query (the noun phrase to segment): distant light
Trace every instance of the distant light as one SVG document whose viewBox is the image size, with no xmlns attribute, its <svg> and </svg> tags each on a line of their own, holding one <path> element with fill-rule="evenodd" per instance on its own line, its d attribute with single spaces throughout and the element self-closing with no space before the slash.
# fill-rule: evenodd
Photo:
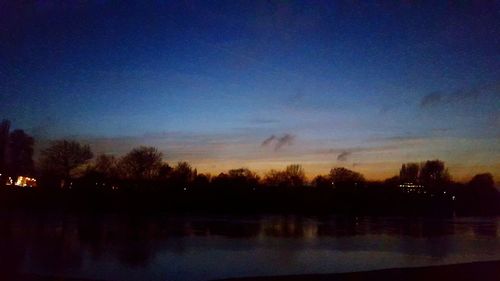
<svg viewBox="0 0 500 281">
<path fill-rule="evenodd" d="M 187 187 L 186 187 L 182 190 L 187 191 Z"/>
<path fill-rule="evenodd" d="M 455 201 L 456 197 L 454 196 L 452 196 L 452 200 Z"/>
<path fill-rule="evenodd" d="M 31 187 L 36 186 L 36 179 L 25 176 L 19 176 L 16 181 L 15 185 L 20 187 L 24 187 L 28 186 Z M 9 177 L 9 180 L 11 186 L 12 184 L 12 178 Z"/>
</svg>

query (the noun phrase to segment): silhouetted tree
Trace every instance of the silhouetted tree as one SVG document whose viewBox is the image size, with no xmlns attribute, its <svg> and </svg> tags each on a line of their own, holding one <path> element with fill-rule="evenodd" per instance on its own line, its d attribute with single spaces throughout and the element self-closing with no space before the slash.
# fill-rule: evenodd
<svg viewBox="0 0 500 281">
<path fill-rule="evenodd" d="M 330 179 L 327 177 L 322 175 L 318 175 L 313 179 L 312 184 L 315 187 L 323 189 L 331 188 L 332 186 Z"/>
<path fill-rule="evenodd" d="M 93 155 L 88 145 L 82 145 L 78 142 L 65 140 L 59 140 L 53 142 L 48 148 L 44 149 L 41 153 L 40 165 L 43 172 L 50 176 L 65 180 L 67 185 L 67 180 L 71 179 L 71 171 L 81 165 L 84 164 L 93 157 Z"/>
<path fill-rule="evenodd" d="M 237 169 L 233 169 L 228 171 L 228 176 L 229 184 L 232 185 L 232 188 L 237 188 L 239 187 L 247 189 L 255 187 L 258 183 L 259 182 L 259 178 L 257 174 L 246 168 L 241 168 Z"/>
<path fill-rule="evenodd" d="M 500 209 L 498 205 L 500 203 L 499 192 L 495 187 L 494 180 L 492 174 L 488 173 L 481 174 L 475 175 L 467 185 L 469 195 L 472 200 L 474 200 L 471 205 L 478 211 L 482 213 L 491 213 Z"/>
<path fill-rule="evenodd" d="M 355 187 L 360 187 L 364 185 L 365 181 L 363 175 L 357 172 L 341 167 L 339 168 L 335 168 L 330 171 L 329 176 L 332 183 L 335 188 L 343 189 L 347 189 Z"/>
<path fill-rule="evenodd" d="M 283 171 L 279 171 L 272 169 L 265 174 L 264 179 L 264 183 L 268 186 L 286 186 L 287 182 L 285 173 Z"/>
<path fill-rule="evenodd" d="M 194 189 L 198 190 L 202 190 L 206 191 L 210 184 L 211 176 L 210 174 L 197 174 L 192 184 Z"/>
<path fill-rule="evenodd" d="M 264 183 L 269 186 L 294 187 L 304 186 L 305 180 L 305 174 L 304 170 L 301 165 L 293 164 L 286 167 L 284 171 L 280 171 L 272 170 L 265 174 Z"/>
<path fill-rule="evenodd" d="M 430 160 L 425 162 L 422 166 L 420 170 L 419 177 L 420 183 L 424 184 L 428 190 L 433 190 L 442 189 L 446 187 L 446 186 L 450 181 L 450 177 L 448 171 L 445 167 L 444 162 L 439 160 Z"/>
<path fill-rule="evenodd" d="M 101 154 L 96 157 L 96 158 L 94 162 L 94 168 L 97 172 L 101 174 L 107 178 L 115 178 L 117 177 L 119 173 L 118 168 L 118 160 L 112 155 Z"/>
<path fill-rule="evenodd" d="M 286 179 L 288 183 L 289 186 L 296 187 L 303 186 L 306 180 L 305 176 L 305 172 L 302 166 L 298 164 L 293 164 L 286 167 L 285 172 Z"/>
<path fill-rule="evenodd" d="M 10 121 L 5 119 L 0 123 L 0 174 L 4 174 L 6 172 L 7 156 L 7 151 L 9 144 L 9 143 Z"/>
<path fill-rule="evenodd" d="M 113 189 L 117 186 L 115 184 L 119 177 L 118 161 L 114 156 L 110 155 L 100 154 L 94 160 L 92 164 L 88 165 L 86 169 L 83 174 L 76 183 L 75 187 L 78 189 L 84 189 L 88 190 L 91 188 L 104 189 L 102 188 L 109 189 L 107 188 Z"/>
<path fill-rule="evenodd" d="M 192 183 L 195 178 L 197 174 L 197 172 L 195 168 L 194 170 L 188 162 L 178 162 L 176 166 L 174 168 L 172 172 L 171 178 L 172 182 L 176 187 L 181 188 L 188 188 L 188 185 Z"/>
<path fill-rule="evenodd" d="M 402 181 L 399 176 L 393 176 L 393 177 L 385 179 L 383 182 L 383 183 L 385 187 L 394 188 L 398 187 L 399 183 Z"/>
<path fill-rule="evenodd" d="M 251 178 L 257 176 L 253 172 L 246 168 L 240 168 L 236 169 L 232 169 L 228 171 L 228 175 L 231 177 L 236 178 Z"/>
<path fill-rule="evenodd" d="M 210 189 L 216 197 L 212 197 L 215 201 L 222 203 L 218 206 L 234 210 L 241 207 L 241 206 L 249 203 L 250 193 L 256 190 L 260 178 L 252 171 L 246 168 L 231 169 L 226 173 L 221 173 L 217 176 L 213 178 L 210 185 Z"/>
<path fill-rule="evenodd" d="M 418 182 L 420 167 L 418 163 L 405 163 L 407 164 L 403 164 L 400 170 L 400 180 L 403 182 L 414 183 Z"/>
<path fill-rule="evenodd" d="M 9 139 L 8 168 L 10 175 L 15 178 L 18 176 L 22 175 L 26 176 L 27 175 L 31 176 L 34 171 L 33 155 L 33 151 L 34 139 L 30 136 L 26 134 L 23 130 L 14 130 L 10 135 Z"/>
<path fill-rule="evenodd" d="M 492 174 L 488 173 L 484 173 L 482 174 L 478 174 L 473 177 L 469 182 L 468 185 L 470 188 L 487 191 L 488 190 L 495 190 L 494 181 Z"/>
<path fill-rule="evenodd" d="M 158 174 L 159 169 L 162 164 L 162 153 L 153 147 L 149 147 L 141 146 L 133 149 L 121 159 L 119 165 L 126 178 L 137 180 L 149 180 L 155 178 Z"/>
<path fill-rule="evenodd" d="M 170 165 L 166 163 L 162 163 L 158 170 L 158 178 L 161 180 L 165 180 L 169 178 L 170 177 L 173 170 L 173 169 Z"/>
</svg>

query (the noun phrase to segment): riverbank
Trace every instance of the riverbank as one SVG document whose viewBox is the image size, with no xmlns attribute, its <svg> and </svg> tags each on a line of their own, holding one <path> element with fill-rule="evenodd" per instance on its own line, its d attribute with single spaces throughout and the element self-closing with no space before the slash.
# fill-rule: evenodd
<svg viewBox="0 0 500 281">
<path fill-rule="evenodd" d="M 79 213 L 102 214 L 108 213 L 151 214 L 165 213 L 176 214 L 190 213 L 211 214 L 271 214 L 326 215 L 333 214 L 359 216 L 421 216 L 438 217 L 458 215 L 472 216 L 500 215 L 500 207 L 480 209 L 476 208 L 472 205 L 464 205 L 442 196 L 426 197 L 420 194 L 415 195 L 402 193 L 396 190 L 389 190 L 374 188 L 361 189 L 349 192 L 315 189 L 306 187 L 289 190 L 277 190 L 262 188 L 247 192 L 238 192 L 238 187 L 233 191 L 222 191 L 215 189 L 198 189 L 182 191 L 171 190 L 162 188 L 146 188 L 141 189 L 107 190 L 84 189 L 66 190 L 21 189 L 0 189 L 0 210 L 10 211 L 15 210 L 34 212 Z M 493 205 L 500 206 L 500 198 Z"/>
<path fill-rule="evenodd" d="M 478 262 L 458 264 L 434 266 L 407 268 L 398 268 L 359 272 L 326 274 L 314 274 L 300 275 L 278 276 L 252 277 L 237 278 L 219 279 L 213 281 L 356 281 L 373 280 L 396 281 L 404 280 L 408 281 L 433 280 L 442 280 L 465 281 L 475 280 L 488 281 L 497 281 L 500 277 L 500 260 L 494 261 Z M 3 280 L 32 281 L 99 281 L 89 279 L 71 278 L 56 276 L 45 276 L 30 274 L 8 274 L 1 276 Z"/>
<path fill-rule="evenodd" d="M 498 261 L 476 262 L 470 263 L 447 265 L 410 268 L 402 268 L 386 269 L 370 271 L 346 273 L 324 274 L 296 275 L 284 276 L 251 277 L 239 278 L 221 279 L 217 281 L 312 281 L 354 281 L 373 280 L 396 281 L 404 280 L 408 281 L 427 280 L 442 280 L 465 281 L 475 280 L 490 281 L 500 280 L 500 260 Z"/>
</svg>

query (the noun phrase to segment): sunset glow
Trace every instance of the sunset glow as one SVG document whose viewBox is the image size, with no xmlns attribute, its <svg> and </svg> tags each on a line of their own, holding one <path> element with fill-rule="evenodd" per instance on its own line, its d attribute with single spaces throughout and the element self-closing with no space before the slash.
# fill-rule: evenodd
<svg viewBox="0 0 500 281">
<path fill-rule="evenodd" d="M 498 7 L 442 4 L 436 5 L 399 4 L 392 6 L 376 2 L 351 4 L 327 2 L 321 4 L 276 2 L 245 6 L 229 2 L 218 5 L 195 1 L 189 5 L 157 2 L 141 6 L 122 6 L 104 0 L 83 5 L 57 6 L 36 2 L 30 10 L 20 11 L 21 22 L 12 14 L 2 14 L 3 22 L 11 32 L 4 52 L 7 64 L 0 79 L 2 117 L 12 120 L 15 127 L 24 128 L 37 139 L 37 152 L 51 140 L 68 137 L 88 144 L 97 152 L 120 156 L 139 144 L 158 147 L 168 162 L 187 161 L 201 171 L 215 174 L 236 167 L 247 167 L 262 173 L 269 169 L 281 169 L 292 163 L 302 164 L 309 176 L 327 172 L 333 167 L 344 166 L 363 173 L 370 179 L 382 179 L 396 174 L 402 162 L 440 159 L 446 162 L 456 180 L 466 180 L 479 171 L 488 171 L 500 177 L 500 141 L 499 96 L 500 84 Z"/>
</svg>

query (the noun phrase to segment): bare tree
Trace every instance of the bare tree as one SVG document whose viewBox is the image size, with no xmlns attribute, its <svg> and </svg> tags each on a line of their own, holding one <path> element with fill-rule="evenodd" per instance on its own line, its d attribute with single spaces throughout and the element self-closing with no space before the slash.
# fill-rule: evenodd
<svg viewBox="0 0 500 281">
<path fill-rule="evenodd" d="M 444 188 L 446 184 L 450 182 L 450 176 L 447 170 L 443 161 L 437 160 L 430 160 L 423 163 L 419 174 L 419 178 L 420 182 L 424 184 L 427 188 L 432 189 L 440 189 Z"/>
<path fill-rule="evenodd" d="M 246 168 L 240 168 L 236 169 L 232 169 L 228 171 L 228 174 L 230 177 L 239 178 L 254 177 L 254 173 L 248 169 Z"/>
<path fill-rule="evenodd" d="M 338 168 L 335 168 L 330 171 L 329 176 L 333 186 L 336 188 L 340 188 L 342 189 L 346 188 L 359 187 L 365 184 L 365 179 L 362 174 L 342 167 Z"/>
<path fill-rule="evenodd" d="M 187 162 L 178 162 L 171 173 L 171 181 L 172 179 L 174 185 L 178 187 L 185 188 L 187 188 L 187 184 L 188 185 L 193 182 L 197 175 L 197 170 L 192 168 L 192 166 Z"/>
<path fill-rule="evenodd" d="M 304 185 L 305 181 L 305 174 L 304 170 L 301 165 L 295 164 L 287 166 L 285 170 L 283 171 L 270 170 L 265 176 L 264 181 L 267 185 L 272 186 L 279 186 L 298 187 Z"/>
<path fill-rule="evenodd" d="M 14 130 L 10 135 L 9 139 L 8 158 L 9 173 L 15 177 L 22 175 L 31 175 L 34 171 L 33 155 L 33 151 L 34 139 L 22 130 Z"/>
<path fill-rule="evenodd" d="M 164 180 L 168 179 L 171 176 L 173 169 L 168 163 L 162 163 L 158 170 L 158 175 L 159 179 Z"/>
<path fill-rule="evenodd" d="M 332 186 L 331 183 L 331 182 L 327 176 L 319 175 L 312 180 L 312 184 L 314 187 L 321 188 L 328 188 Z"/>
<path fill-rule="evenodd" d="M 409 182 L 416 183 L 418 180 L 420 169 L 420 165 L 417 163 L 405 163 L 407 164 L 403 164 L 400 170 L 400 180 L 404 182 Z"/>
<path fill-rule="evenodd" d="M 294 164 L 287 166 L 285 170 L 285 175 L 287 179 L 288 183 L 289 186 L 296 187 L 303 186 L 306 180 L 305 176 L 305 172 L 302 166 L 298 164 Z"/>
<path fill-rule="evenodd" d="M 138 180 L 153 179 L 158 173 L 158 171 L 162 164 L 162 153 L 153 147 L 149 147 L 141 146 L 133 149 L 121 159 L 119 165 L 126 178 Z"/>
<path fill-rule="evenodd" d="M 116 178 L 118 175 L 118 160 L 112 155 L 101 154 L 96 157 L 96 158 L 94 162 L 93 169 L 98 173 L 107 178 Z"/>
<path fill-rule="evenodd" d="M 0 174 L 4 173 L 6 172 L 7 152 L 9 142 L 10 122 L 9 120 L 4 119 L 0 124 Z"/>
<path fill-rule="evenodd" d="M 490 190 L 495 190 L 495 186 L 494 179 L 491 173 L 484 173 L 482 174 L 478 174 L 476 175 L 469 181 L 468 186 L 473 189 Z"/>
<path fill-rule="evenodd" d="M 78 142 L 65 140 L 59 140 L 53 142 L 50 146 L 42 151 L 40 162 L 41 167 L 44 172 L 64 180 L 69 180 L 71 177 L 71 171 L 83 164 L 84 164 L 93 157 L 93 155 L 88 145 L 82 145 Z"/>
<path fill-rule="evenodd" d="M 254 172 L 252 171 L 247 168 L 241 168 L 237 169 L 233 169 L 228 171 L 228 180 L 237 187 L 241 187 L 246 188 L 254 187 L 258 184 L 259 180 L 259 176 Z"/>
<path fill-rule="evenodd" d="M 286 185 L 286 176 L 284 172 L 283 171 L 279 171 L 272 169 L 265 174 L 264 181 L 264 183 L 269 186 L 282 186 Z"/>
<path fill-rule="evenodd" d="M 467 202 L 468 207 L 485 214 L 493 214 L 500 212 L 500 207 L 498 203 L 500 202 L 500 195 L 499 191 L 495 187 L 495 183 L 492 174 L 488 173 L 482 173 L 474 176 L 467 185 L 467 189 L 465 194 L 463 194 L 465 198 L 463 201 Z"/>
</svg>

